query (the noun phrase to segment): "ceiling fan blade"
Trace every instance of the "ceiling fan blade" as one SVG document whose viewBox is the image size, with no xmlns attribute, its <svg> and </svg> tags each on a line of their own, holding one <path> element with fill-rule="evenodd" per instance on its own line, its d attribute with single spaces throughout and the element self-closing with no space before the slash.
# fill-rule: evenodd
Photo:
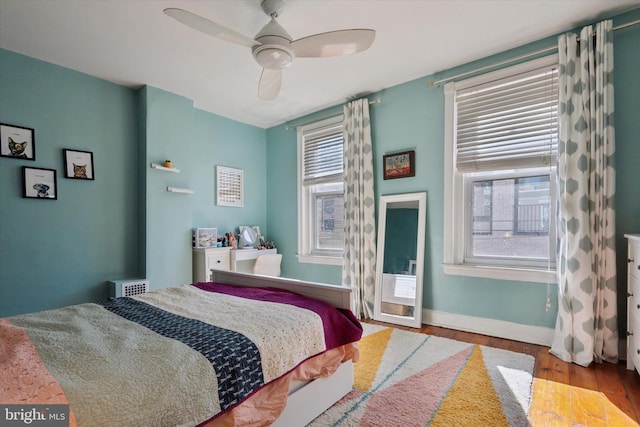
<svg viewBox="0 0 640 427">
<path fill-rule="evenodd" d="M 282 69 L 271 69 L 263 68 L 260 80 L 258 89 L 258 93 L 259 99 L 264 100 L 274 100 L 277 96 L 280 90 L 282 81 Z"/>
<path fill-rule="evenodd" d="M 348 29 L 316 34 L 293 41 L 291 45 L 294 50 L 296 57 L 324 57 L 348 55 L 368 49 L 372 44 L 375 38 L 375 30 L 367 29 Z"/>
<path fill-rule="evenodd" d="M 194 29 L 221 39 L 226 41 L 245 46 L 250 47 L 261 44 L 249 37 L 228 28 L 222 25 L 190 12 L 176 8 L 168 8 L 163 10 L 165 14 Z"/>
</svg>

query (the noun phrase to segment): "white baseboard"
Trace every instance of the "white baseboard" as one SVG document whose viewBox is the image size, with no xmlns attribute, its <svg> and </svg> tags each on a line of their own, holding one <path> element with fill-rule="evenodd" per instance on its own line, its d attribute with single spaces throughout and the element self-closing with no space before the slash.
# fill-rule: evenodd
<svg viewBox="0 0 640 427">
<path fill-rule="evenodd" d="M 423 309 L 422 314 L 422 323 L 435 326 L 459 330 L 518 341 L 551 347 L 554 329 L 544 327 L 527 325 L 492 319 L 476 317 L 433 310 Z"/>
<path fill-rule="evenodd" d="M 554 329 L 536 326 L 527 325 L 492 319 L 464 315 L 432 310 L 422 309 L 422 323 L 430 325 L 486 335 L 550 347 L 553 339 Z M 618 356 L 619 360 L 627 360 L 627 355 L 626 350 L 627 344 L 626 337 L 619 339 L 619 351 Z"/>
</svg>

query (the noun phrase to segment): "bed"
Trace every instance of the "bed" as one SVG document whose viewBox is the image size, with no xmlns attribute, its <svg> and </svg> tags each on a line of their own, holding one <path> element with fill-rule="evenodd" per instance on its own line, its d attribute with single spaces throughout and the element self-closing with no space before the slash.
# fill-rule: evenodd
<svg viewBox="0 0 640 427">
<path fill-rule="evenodd" d="M 56 408 L 68 408 L 69 425 L 88 426 L 108 425 L 201 426 L 303 426 L 351 390 L 353 382 L 353 363 L 358 357 L 357 344 L 363 329 L 350 310 L 350 292 L 347 288 L 288 279 L 214 270 L 212 282 L 184 285 L 121 298 L 112 298 L 101 304 L 84 304 L 0 319 L 0 405 L 13 405 L 9 409 L 27 411 L 31 405 L 49 405 Z"/>
</svg>

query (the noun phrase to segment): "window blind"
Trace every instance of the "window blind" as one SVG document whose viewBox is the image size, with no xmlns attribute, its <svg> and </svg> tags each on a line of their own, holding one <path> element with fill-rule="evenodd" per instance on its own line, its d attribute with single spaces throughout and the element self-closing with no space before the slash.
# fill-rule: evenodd
<svg viewBox="0 0 640 427">
<path fill-rule="evenodd" d="M 456 165 L 458 170 L 466 172 L 541 166 L 555 162 L 558 144 L 558 75 L 556 67 L 547 67 L 537 70 L 457 91 L 455 96 L 456 110 Z"/>
<path fill-rule="evenodd" d="M 304 144 L 303 167 L 303 181 L 305 185 L 308 185 L 341 178 L 343 171 L 343 126 L 341 121 L 324 127 L 303 132 Z"/>
</svg>

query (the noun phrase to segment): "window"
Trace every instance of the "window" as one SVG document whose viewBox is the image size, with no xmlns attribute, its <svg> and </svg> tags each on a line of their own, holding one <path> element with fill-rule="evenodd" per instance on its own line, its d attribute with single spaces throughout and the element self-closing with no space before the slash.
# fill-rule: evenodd
<svg viewBox="0 0 640 427">
<path fill-rule="evenodd" d="M 299 190 L 298 209 L 298 259 L 302 262 L 341 264 L 344 244 L 344 227 L 343 140 L 343 118 L 341 115 L 298 128 L 298 186 Z"/>
<path fill-rule="evenodd" d="M 554 261 L 553 253 L 549 259 L 551 248 L 550 239 L 554 236 L 550 226 L 551 196 L 550 177 L 549 168 L 532 168 L 527 170 L 481 173 L 468 173 L 464 178 L 471 193 L 469 199 L 471 205 L 470 236 L 466 243 L 464 259 L 466 263 L 513 266 L 522 265 L 545 269 Z M 524 176 L 525 172 L 531 175 Z"/>
<path fill-rule="evenodd" d="M 504 69 L 463 81 L 447 84 L 445 88 L 445 212 L 444 273 L 503 279 L 546 282 L 554 277 L 555 261 L 555 165 L 558 141 L 557 107 L 558 95 L 557 57 L 551 56 Z"/>
</svg>

